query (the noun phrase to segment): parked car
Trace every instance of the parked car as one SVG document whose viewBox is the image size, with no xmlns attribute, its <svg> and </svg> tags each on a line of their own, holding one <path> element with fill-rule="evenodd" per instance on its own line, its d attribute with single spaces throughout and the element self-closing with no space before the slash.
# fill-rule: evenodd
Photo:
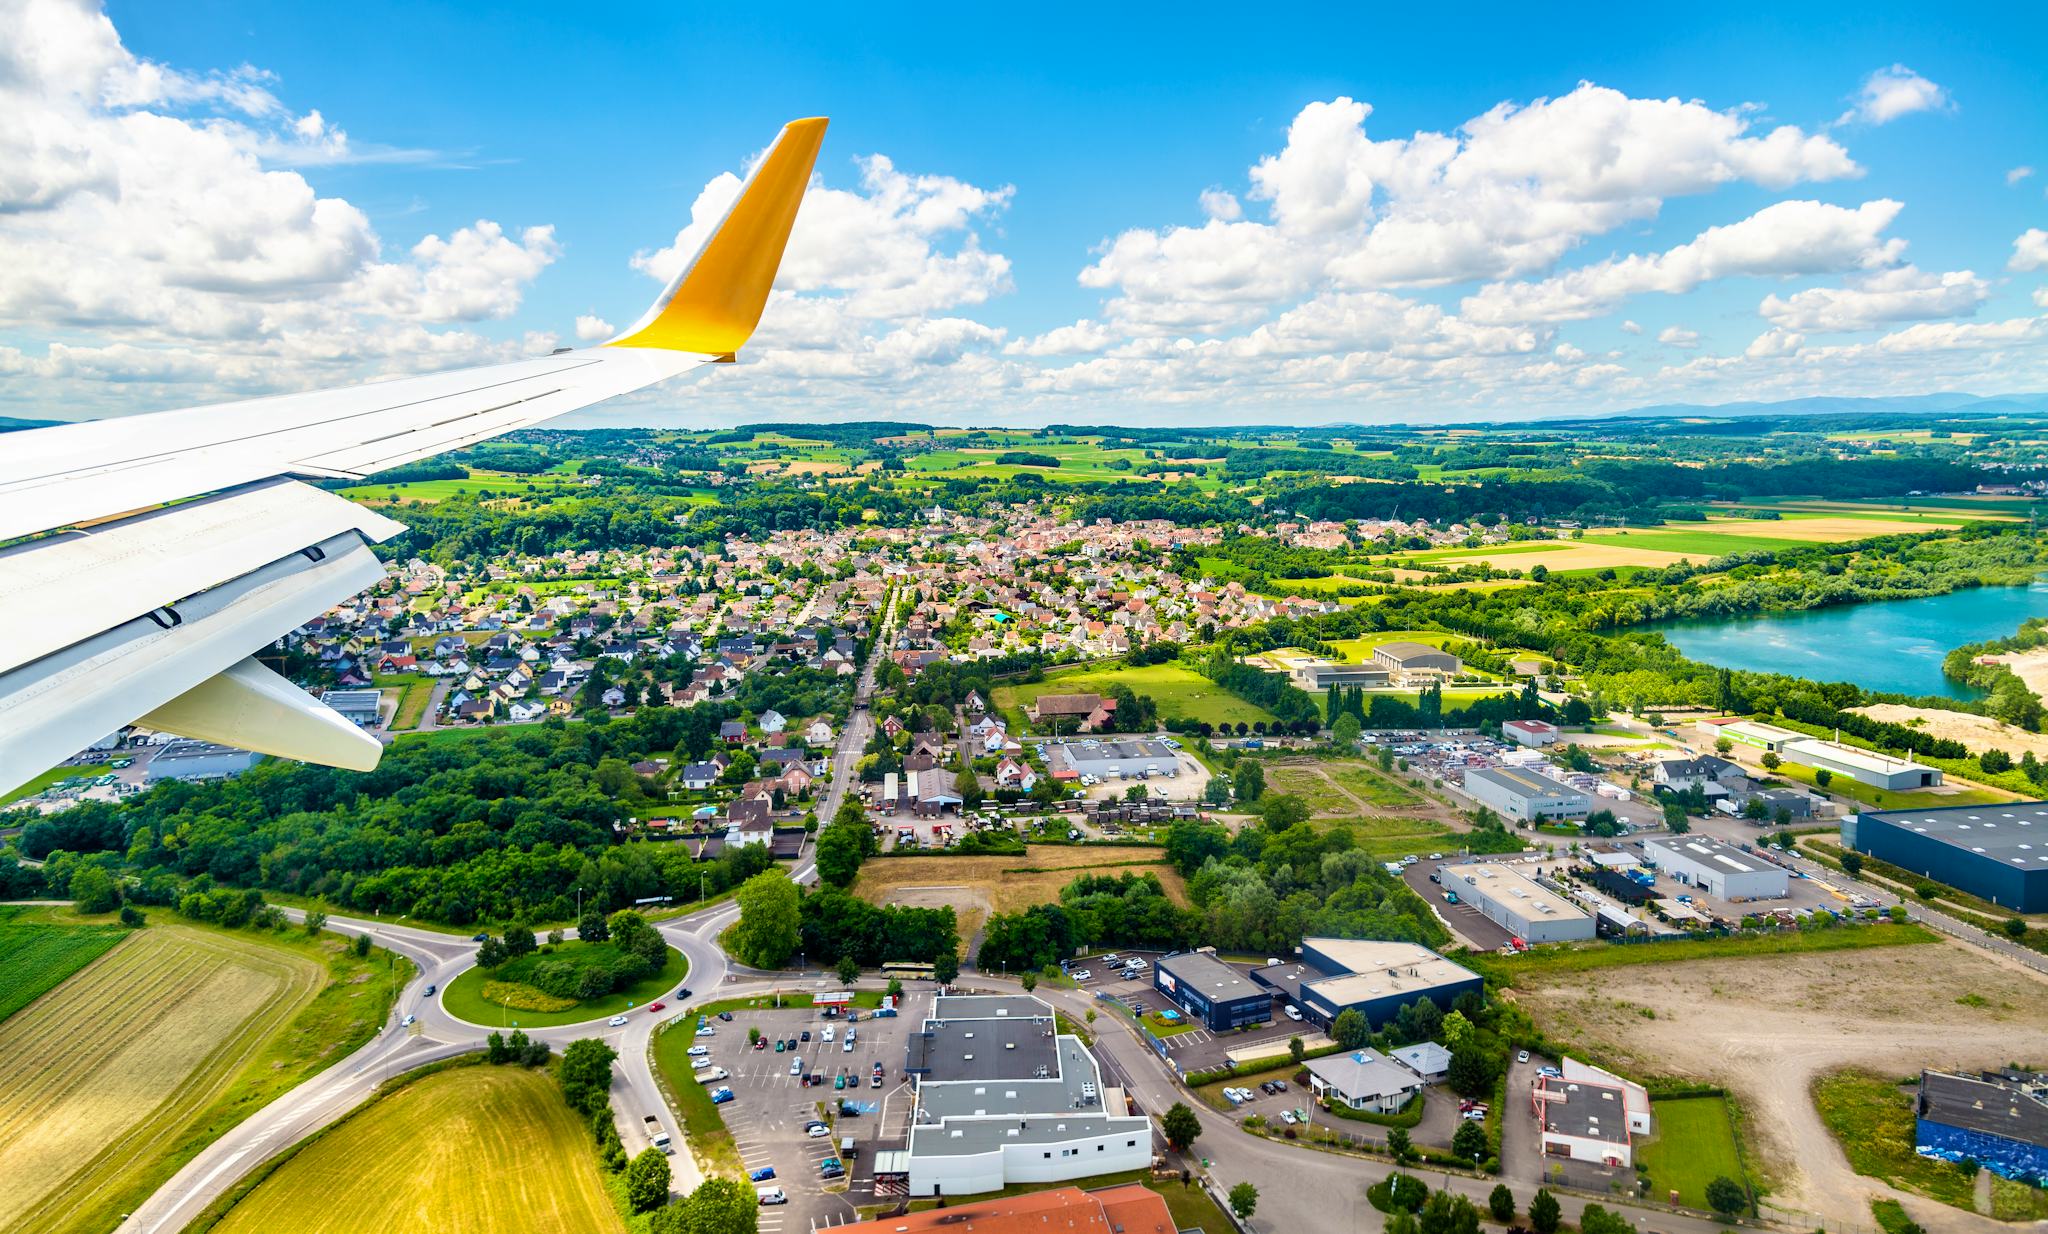
<svg viewBox="0 0 2048 1234">
<path fill-rule="evenodd" d="M 1518 1064 L 1527 1064 L 1530 1060 L 1530 1056 L 1527 1050 L 1523 1050 L 1518 1052 L 1516 1060 Z"/>
<path fill-rule="evenodd" d="M 828 1025 L 821 1030 L 820 1035 L 822 1041 L 829 1043 L 835 1041 L 836 1037 L 836 1031 L 834 1027 Z M 806 1040 L 810 1039 L 807 1031 L 804 1035 Z"/>
<path fill-rule="evenodd" d="M 802 1059 L 792 1059 L 789 1070 L 789 1074 L 794 1075 L 798 1075 L 802 1074 Z"/>
<path fill-rule="evenodd" d="M 693 1045 L 687 1049 L 687 1054 L 692 1057 L 704 1057 L 708 1056 L 710 1052 L 708 1047 L 700 1045 Z"/>
<path fill-rule="evenodd" d="M 834 1076 L 834 1086 L 835 1090 L 845 1090 L 847 1077 L 842 1073 Z"/>
<path fill-rule="evenodd" d="M 722 1104 L 734 1101 L 733 1091 L 728 1087 L 721 1087 L 711 1091 L 710 1098 L 713 1104 Z"/>
<path fill-rule="evenodd" d="M 717 1030 L 707 1025 L 696 1029 L 694 1035 L 701 1038 L 715 1036 Z"/>
<path fill-rule="evenodd" d="M 781 1205 L 788 1203 L 788 1198 L 785 1192 L 779 1186 L 765 1189 L 759 1191 L 759 1204 L 765 1206 Z"/>
<path fill-rule="evenodd" d="M 799 1034 L 799 1039 L 803 1042 L 809 1042 L 812 1038 L 812 1033 L 808 1030 L 804 1030 Z"/>
<path fill-rule="evenodd" d="M 797 1037 L 791 1037 L 786 1040 L 788 1050 L 794 1052 L 798 1047 L 799 1043 Z"/>
<path fill-rule="evenodd" d="M 849 1053 L 853 1051 L 855 1042 L 853 1038 L 850 1036 L 842 1042 L 842 1052 Z"/>
<path fill-rule="evenodd" d="M 830 1127 L 822 1121 L 813 1121 L 806 1124 L 805 1128 L 806 1134 L 809 1138 L 821 1138 L 830 1134 Z"/>
<path fill-rule="evenodd" d="M 1093 975 L 1092 971 L 1088 969 L 1080 969 L 1075 971 L 1071 974 L 1074 980 L 1078 982 L 1085 981 L 1092 979 Z"/>
<path fill-rule="evenodd" d="M 752 1043 L 752 1048 L 757 1051 L 764 1050 L 768 1045 L 767 1039 L 763 1038 L 755 1038 Z"/>
<path fill-rule="evenodd" d="M 627 1017 L 623 1015 L 615 1015 L 609 1019 L 608 1025 L 612 1027 L 622 1027 L 628 1023 Z"/>
<path fill-rule="evenodd" d="M 775 1044 L 775 1052 L 787 1052 L 787 1043 L 781 1039 L 776 1039 Z"/>
<path fill-rule="evenodd" d="M 871 1078 L 871 1088 L 878 1089 L 884 1087 L 884 1077 L 878 1070 Z"/>
<path fill-rule="evenodd" d="M 760 1167 L 749 1172 L 750 1181 L 761 1182 L 776 1178 L 775 1168 L 771 1165 Z"/>
<path fill-rule="evenodd" d="M 729 1011 L 721 1011 L 718 1016 L 721 1021 L 730 1022 L 734 1019 L 733 1014 Z"/>
<path fill-rule="evenodd" d="M 1281 1117 L 1284 1123 L 1291 1126 L 1296 1124 L 1299 1120 L 1292 1109 L 1282 1110 Z"/>
<path fill-rule="evenodd" d="M 819 1168 L 822 1178 L 835 1178 L 843 1176 L 845 1172 L 843 1164 L 836 1158 L 828 1158 L 821 1162 Z"/>
</svg>

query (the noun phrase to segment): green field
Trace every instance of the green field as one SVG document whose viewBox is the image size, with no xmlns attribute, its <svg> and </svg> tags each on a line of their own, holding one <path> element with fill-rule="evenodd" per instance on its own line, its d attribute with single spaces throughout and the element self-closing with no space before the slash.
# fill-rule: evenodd
<svg viewBox="0 0 2048 1234">
<path fill-rule="evenodd" d="M 1625 533 L 1590 533 L 1577 543 L 1678 553 L 1710 558 L 1740 553 L 1803 547 L 1813 542 L 1790 536 L 1779 538 L 1723 533 L 1704 530 L 1650 529 Z M 1796 529 L 1796 523 L 1787 520 L 1785 525 L 1788 533 Z"/>
<path fill-rule="evenodd" d="M 75 1233 L 110 1229 L 197 1153 L 254 1112 L 366 1042 L 385 1021 L 397 993 L 414 969 L 383 952 L 358 960 L 339 935 L 234 931 L 182 922 L 165 910 L 153 908 L 151 924 L 0 1026 L 0 1173 L 11 1185 L 0 1189 L 0 1230 Z"/>
<path fill-rule="evenodd" d="M 587 491 L 578 483 L 558 477 L 472 470 L 469 478 L 413 481 L 393 484 L 371 481 L 339 490 L 342 496 L 370 505 L 404 502 L 436 503 L 460 496 L 478 497 L 488 492 L 494 498 L 545 498 L 566 490 Z"/>
<path fill-rule="evenodd" d="M 1517 980 L 1587 972 L 1604 968 L 1646 963 L 1673 963 L 1698 959 L 1725 959 L 1939 942 L 1939 936 L 1916 923 L 1875 924 L 1804 930 L 1751 936 L 1744 935 L 1623 945 L 1607 943 L 1545 945 L 1513 958 L 1482 954 L 1465 957 L 1463 962 L 1498 986 L 1513 986 Z"/>
<path fill-rule="evenodd" d="M 43 771 L 16 788 L 0 795 L 0 807 L 38 794 L 50 787 L 66 780 L 77 778 L 89 778 L 104 773 L 98 768 L 64 767 L 60 766 Z"/>
<path fill-rule="evenodd" d="M 401 673 L 376 676 L 372 684 L 380 690 L 395 690 L 398 694 L 390 728 L 394 730 L 416 729 L 423 718 L 435 684 L 435 678 L 421 673 Z"/>
<path fill-rule="evenodd" d="M 495 1234 L 507 1230 L 601 1232 L 625 1229 L 607 1193 L 587 1125 L 568 1108 L 547 1073 L 511 1067 L 467 1066 L 428 1075 L 368 1104 L 290 1156 L 210 1227 L 219 1234 L 292 1231 L 296 1234 L 377 1234 L 392 1230 L 433 1230 L 440 1234 Z"/>
<path fill-rule="evenodd" d="M 47 910 L 40 911 L 17 906 L 0 906 L 0 1022 L 5 1020 L 94 961 L 128 936 L 129 930 L 117 925 L 64 924 L 54 920 Z"/>
<path fill-rule="evenodd" d="M 1725 1097 L 1715 1096 L 1654 1100 L 1653 1105 L 1654 1138 L 1638 1143 L 1636 1162 L 1648 1175 L 1651 1197 L 1661 1201 L 1672 1190 L 1678 1191 L 1680 1205 L 1706 1209 L 1705 1186 L 1717 1177 L 1726 1177 L 1741 1184 L 1745 1179 Z"/>
<path fill-rule="evenodd" d="M 1287 763 L 1267 765 L 1266 772 L 1269 789 L 1305 797 L 1315 815 L 1355 817 L 1362 813 L 1360 802 L 1367 808 L 1404 808 L 1424 804 L 1424 798 L 1412 789 L 1363 762 L 1352 760 L 1331 760 L 1313 764 Z M 1436 823 L 1418 822 L 1416 827 L 1433 833 L 1440 829 Z M 1407 820 L 1380 820 L 1398 823 Z"/>
<path fill-rule="evenodd" d="M 1419 792 L 1365 763 L 1336 763 L 1328 768 L 1337 783 L 1371 805 L 1383 808 L 1405 808 L 1424 804 L 1425 799 Z"/>
<path fill-rule="evenodd" d="M 469 968 L 452 981 L 441 994 L 444 1010 L 461 1020 L 486 1027 L 548 1027 L 585 1022 L 627 1012 L 637 1013 L 651 1002 L 666 999 L 688 975 L 688 962 L 679 951 L 670 947 L 662 971 L 627 988 L 560 1011 L 514 1010 L 484 997 L 484 986 L 493 976 L 477 966 Z M 572 941 L 561 944 L 557 952 L 568 957 L 581 948 L 604 944 L 582 944 Z M 512 964 L 534 959 L 538 952 Z"/>
<path fill-rule="evenodd" d="M 1334 640 L 1331 645 L 1336 648 L 1343 662 L 1353 664 L 1369 662 L 1376 648 L 1391 642 L 1408 641 L 1441 648 L 1448 642 L 1463 641 L 1458 635 L 1442 631 L 1428 630 L 1402 630 L 1381 632 L 1359 638 Z"/>
<path fill-rule="evenodd" d="M 1039 683 L 997 688 L 995 703 L 1000 709 L 1018 708 L 1044 694 L 1104 692 L 1118 682 L 1155 700 L 1162 721 L 1174 716 L 1213 724 L 1271 722 L 1276 718 L 1269 712 L 1235 696 L 1193 670 L 1174 663 L 1134 667 L 1117 666 L 1055 672 Z"/>
<path fill-rule="evenodd" d="M 2013 800 L 2016 795 L 1998 790 L 1978 787 L 1963 787 L 1960 782 L 1952 780 L 1940 789 L 1886 790 L 1876 788 L 1838 774 L 1832 776 L 1823 793 L 1852 799 L 1858 803 L 1892 809 L 1915 809 L 1987 804 Z M 1802 787 L 1818 788 L 1811 768 L 1784 762 L 1771 775 L 1793 781 Z"/>
<path fill-rule="evenodd" d="M 1836 1139 L 1854 1171 L 1968 1211 L 1974 1208 L 1974 1182 L 1958 1165 L 1917 1155 L 1913 1098 L 1892 1079 L 1861 1070 L 1847 1070 L 1820 1077 L 1813 1083 L 1812 1096 L 1818 1113 Z"/>
<path fill-rule="evenodd" d="M 693 1062 L 686 1054 L 689 1047 L 698 1043 L 689 1026 L 695 1021 L 686 1017 L 675 1021 L 654 1036 L 650 1053 L 658 1079 L 679 1117 L 690 1148 L 706 1177 L 745 1178 L 744 1165 L 718 1107 L 709 1099 L 709 1087 L 695 1081 Z M 734 1011 L 737 1020 L 719 1027 L 744 1039 L 747 1026 L 743 1017 L 748 1000 L 733 1000 L 728 1003 L 711 1003 L 698 1008 L 701 1014 L 714 1015 L 723 1010 Z M 811 996 L 800 996 L 807 1005 Z M 783 1005 L 799 1005 L 793 999 Z"/>
</svg>

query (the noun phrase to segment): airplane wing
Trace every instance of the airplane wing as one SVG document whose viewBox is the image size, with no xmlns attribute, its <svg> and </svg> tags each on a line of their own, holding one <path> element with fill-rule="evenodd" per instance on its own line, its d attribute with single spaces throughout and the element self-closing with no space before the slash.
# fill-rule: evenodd
<svg viewBox="0 0 2048 1234">
<path fill-rule="evenodd" d="M 636 324 L 600 346 L 510 363 L 327 390 L 0 434 L 0 792 L 8 791 L 128 723 L 311 762 L 364 770 L 375 766 L 383 745 L 249 656 L 383 577 L 370 545 L 401 533 L 403 525 L 294 478 L 351 478 L 468 446 L 734 356 L 758 323 L 822 142 L 827 121 L 817 117 L 785 125 L 717 228 Z"/>
</svg>

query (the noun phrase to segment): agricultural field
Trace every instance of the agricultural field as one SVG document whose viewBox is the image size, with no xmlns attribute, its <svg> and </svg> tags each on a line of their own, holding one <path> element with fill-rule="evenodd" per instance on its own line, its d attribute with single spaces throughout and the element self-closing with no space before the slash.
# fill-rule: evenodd
<svg viewBox="0 0 2048 1234">
<path fill-rule="evenodd" d="M 297 1151 L 245 1195 L 211 1228 L 217 1234 L 371 1234 L 391 1230 L 432 1230 L 445 1234 L 496 1234 L 500 1231 L 623 1232 L 624 1226 L 608 1196 L 589 1133 L 545 1072 L 512 1067 L 466 1066 L 425 1076 L 374 1101 Z"/>
<path fill-rule="evenodd" d="M 119 925 L 84 925 L 54 921 L 50 912 L 18 906 L 0 906 L 0 1021 L 6 1020 L 113 948 L 131 933 Z"/>
<path fill-rule="evenodd" d="M 1242 700 L 1193 670 L 1173 662 L 1139 667 L 1113 666 L 1053 673 L 1038 683 L 997 688 L 994 703 L 1002 710 L 1018 709 L 1043 694 L 1102 692 L 1119 683 L 1156 701 L 1161 720 L 1177 716 L 1213 724 L 1271 722 L 1275 717 L 1265 709 Z"/>
<path fill-rule="evenodd" d="M 1706 1186 L 1718 1176 L 1742 1182 L 1746 1176 L 1728 1102 L 1718 1095 L 1653 1100 L 1653 1137 L 1639 1145 L 1636 1162 L 1647 1171 L 1653 1198 L 1663 1200 L 1669 1191 L 1677 1191 L 1679 1204 L 1707 1210 Z"/>
<path fill-rule="evenodd" d="M 971 940 L 991 912 L 1014 913 L 1038 903 L 1057 902 L 1061 888 L 1086 873 L 1156 875 L 1170 898 L 1183 907 L 1189 903 L 1183 878 L 1159 856 L 1160 850 L 1136 847 L 1073 848 L 1050 845 L 1030 845 L 1026 855 L 901 857 L 874 858 L 863 864 L 851 890 L 871 903 L 954 908 L 962 941 Z"/>
<path fill-rule="evenodd" d="M 471 966 L 450 983 L 441 996 L 446 1012 L 469 1023 L 486 1026 L 547 1027 L 607 1018 L 663 997 L 682 984 L 688 973 L 688 960 L 672 946 L 662 971 L 628 987 L 594 999 L 568 1003 L 514 980 L 498 982 L 491 972 Z M 562 944 L 558 950 L 564 958 L 572 958 L 584 947 L 602 947 L 609 952 L 609 945 L 571 942 Z M 545 958 L 537 952 L 506 965 L 516 979 L 516 965 Z"/>
<path fill-rule="evenodd" d="M 1816 1079 L 1848 1066 L 1901 1077 L 1925 1067 L 1970 1069 L 2048 1055 L 2048 989 L 2014 968 L 1945 940 L 1916 945 L 1851 947 L 1805 954 L 1752 950 L 1749 954 L 1603 966 L 1595 983 L 1579 968 L 1548 965 L 1549 952 L 1499 964 L 1512 972 L 1516 999 L 1553 1039 L 1575 1042 L 1593 1060 L 1645 1079 L 1667 1079 L 1723 1086 L 1743 1111 L 1748 1152 L 1772 1193 L 1763 1203 L 1837 1223 L 1867 1212 L 1866 1192 L 1808 1097 Z M 1814 934 L 1813 942 L 1922 938 L 1926 933 L 1903 926 Z M 1660 945 L 1557 952 L 1558 959 L 1647 952 L 1673 955 Z"/>
<path fill-rule="evenodd" d="M 319 995 L 328 972 L 312 959 L 219 932 L 171 924 L 146 928 L 0 1026 L 0 1178 L 0 1232 L 110 1228 L 109 1210 L 130 1203 L 199 1147 L 186 1138 L 244 1070 L 264 1057 L 267 1044 Z"/>
<path fill-rule="evenodd" d="M 376 506 L 410 503 L 433 504 L 460 496 L 518 499 L 549 498 L 567 491 L 586 491 L 583 484 L 575 479 L 544 474 L 530 475 L 473 470 L 466 479 L 423 480 L 397 483 L 379 483 L 374 480 L 340 490 L 341 495 L 365 505 Z"/>
</svg>

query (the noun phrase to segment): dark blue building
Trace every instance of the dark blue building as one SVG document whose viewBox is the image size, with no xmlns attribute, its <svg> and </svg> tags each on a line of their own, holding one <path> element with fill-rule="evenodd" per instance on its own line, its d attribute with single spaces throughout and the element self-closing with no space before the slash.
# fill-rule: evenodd
<svg viewBox="0 0 2048 1234">
<path fill-rule="evenodd" d="M 1483 994 L 1483 982 L 1477 974 L 1414 943 L 1311 937 L 1301 943 L 1299 960 L 1258 968 L 1251 975 L 1254 981 L 1272 990 L 1310 1021 L 1327 1032 L 1345 1009 L 1357 1009 L 1375 1030 L 1397 1017 L 1406 1007 L 1428 998 L 1439 1012 L 1448 1012 L 1463 993 Z"/>
<path fill-rule="evenodd" d="M 1921 1153 L 1951 1160 L 1969 1159 L 2002 1176 L 2039 1185 L 2048 1179 L 2048 1075 L 2011 1072 L 1983 1072 L 1977 1078 L 1924 1070 L 1917 1104 L 1916 1146 Z"/>
<path fill-rule="evenodd" d="M 1239 970 L 1219 960 L 1211 952 L 1197 951 L 1163 957 L 1153 966 L 1154 987 L 1211 1030 L 1216 1032 L 1268 1022 L 1272 1017 L 1272 995 Z"/>
<path fill-rule="evenodd" d="M 2007 802 L 1920 810 L 1867 811 L 1844 822 L 1841 832 L 1845 846 L 1925 877 L 1949 885 L 2013 911 L 2027 913 L 2048 911 L 2048 802 Z"/>
</svg>

